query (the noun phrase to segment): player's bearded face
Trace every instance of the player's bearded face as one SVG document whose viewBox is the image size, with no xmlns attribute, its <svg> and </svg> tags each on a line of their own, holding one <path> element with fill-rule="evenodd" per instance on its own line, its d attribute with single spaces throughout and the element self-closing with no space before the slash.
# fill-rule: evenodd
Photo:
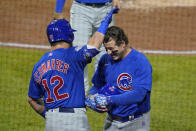
<svg viewBox="0 0 196 131">
<path fill-rule="evenodd" d="M 112 57 L 114 61 L 117 61 L 123 59 L 124 51 L 125 50 L 122 44 L 119 46 L 117 46 L 115 41 L 113 40 L 111 40 L 106 43 L 104 43 L 105 48 L 107 53 Z"/>
</svg>

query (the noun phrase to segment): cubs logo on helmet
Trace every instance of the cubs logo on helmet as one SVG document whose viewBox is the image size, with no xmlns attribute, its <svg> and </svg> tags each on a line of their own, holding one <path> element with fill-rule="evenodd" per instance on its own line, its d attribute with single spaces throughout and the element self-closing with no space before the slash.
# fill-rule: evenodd
<svg viewBox="0 0 196 131">
<path fill-rule="evenodd" d="M 122 73 L 118 76 L 117 83 L 119 88 L 124 91 L 127 91 L 132 89 L 132 77 L 127 73 Z"/>
</svg>

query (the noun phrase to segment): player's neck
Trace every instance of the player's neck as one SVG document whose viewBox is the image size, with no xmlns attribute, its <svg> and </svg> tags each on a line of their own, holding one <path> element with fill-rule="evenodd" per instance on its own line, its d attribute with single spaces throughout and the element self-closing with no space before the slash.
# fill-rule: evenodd
<svg viewBox="0 0 196 131">
<path fill-rule="evenodd" d="M 123 59 L 130 53 L 132 49 L 131 48 L 127 46 L 125 49 L 124 56 L 123 54 Z"/>
<path fill-rule="evenodd" d="M 72 46 L 68 43 L 65 42 L 58 44 L 54 46 L 52 46 L 51 50 L 59 49 L 60 48 L 70 48 Z"/>
</svg>

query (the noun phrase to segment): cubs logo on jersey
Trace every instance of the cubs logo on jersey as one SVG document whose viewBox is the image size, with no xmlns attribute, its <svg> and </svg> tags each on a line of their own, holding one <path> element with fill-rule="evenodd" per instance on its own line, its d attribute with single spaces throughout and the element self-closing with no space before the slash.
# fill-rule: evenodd
<svg viewBox="0 0 196 131">
<path fill-rule="evenodd" d="M 127 73 L 122 73 L 118 76 L 117 83 L 119 88 L 124 91 L 127 91 L 132 89 L 132 77 Z"/>
</svg>

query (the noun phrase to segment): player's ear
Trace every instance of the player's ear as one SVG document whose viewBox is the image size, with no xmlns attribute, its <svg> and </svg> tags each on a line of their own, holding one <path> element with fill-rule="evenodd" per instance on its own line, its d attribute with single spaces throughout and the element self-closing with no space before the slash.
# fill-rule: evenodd
<svg viewBox="0 0 196 131">
<path fill-rule="evenodd" d="M 126 46 L 125 41 L 123 39 L 121 42 L 122 47 L 125 48 Z"/>
</svg>

